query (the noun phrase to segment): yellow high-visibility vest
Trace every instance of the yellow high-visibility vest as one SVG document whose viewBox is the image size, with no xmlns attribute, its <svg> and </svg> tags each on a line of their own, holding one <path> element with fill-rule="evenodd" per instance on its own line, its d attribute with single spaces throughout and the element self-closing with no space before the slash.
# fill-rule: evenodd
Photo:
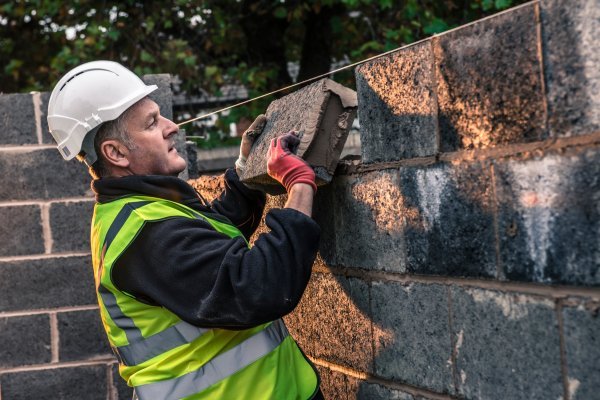
<svg viewBox="0 0 600 400">
<path fill-rule="evenodd" d="M 147 304 L 116 288 L 111 279 L 111 271 L 115 262 L 130 245 L 146 223 L 177 217 L 204 219 L 216 230 L 232 238 L 243 235 L 235 226 L 213 219 L 179 203 L 163 199 L 144 196 L 131 196 L 103 204 L 97 203 L 94 209 L 91 240 L 95 282 L 101 318 L 112 348 L 120 363 L 119 373 L 135 390 L 140 400 L 204 399 L 311 399 L 318 389 L 318 375 L 290 335 L 281 319 L 244 330 L 206 329 L 189 324 L 165 308 Z"/>
</svg>

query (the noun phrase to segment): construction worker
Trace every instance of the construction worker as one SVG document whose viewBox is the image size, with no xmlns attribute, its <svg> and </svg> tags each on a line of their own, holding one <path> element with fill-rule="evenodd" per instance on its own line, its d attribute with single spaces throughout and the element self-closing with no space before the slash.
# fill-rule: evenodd
<svg viewBox="0 0 600 400">
<path fill-rule="evenodd" d="M 187 183 L 176 177 L 187 165 L 173 145 L 178 126 L 160 114 L 158 104 L 146 97 L 158 87 L 145 85 L 136 75 L 118 63 L 107 61 L 95 61 L 76 67 L 61 79 L 52 92 L 48 107 L 48 124 L 60 152 L 67 161 L 76 157 L 87 164 L 93 177 L 92 185 L 96 198 L 91 230 L 91 247 L 96 289 L 101 318 L 112 348 L 120 364 L 119 372 L 140 399 L 321 399 L 318 374 L 289 334 L 281 318 L 296 307 L 308 282 L 318 245 L 320 229 L 311 218 L 313 197 L 316 190 L 314 172 L 304 161 L 289 151 L 299 140 L 291 132 L 271 142 L 268 156 L 268 173 L 286 188 L 289 197 L 284 209 L 271 209 L 265 219 L 270 232 L 261 235 L 250 249 L 247 241 L 259 224 L 265 203 L 265 193 L 250 189 L 240 182 L 236 171 L 230 168 L 225 174 L 225 189 L 218 199 L 209 204 Z M 243 169 L 253 141 L 252 134 L 245 132 L 236 169 Z M 251 128 L 256 134 L 265 118 L 260 117 Z"/>
</svg>

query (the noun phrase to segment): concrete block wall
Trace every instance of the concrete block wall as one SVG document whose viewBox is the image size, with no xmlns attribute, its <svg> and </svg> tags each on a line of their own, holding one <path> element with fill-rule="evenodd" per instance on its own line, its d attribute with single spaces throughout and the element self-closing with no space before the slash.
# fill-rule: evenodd
<svg viewBox="0 0 600 400">
<path fill-rule="evenodd" d="M 4 400 L 46 398 L 75 399 L 131 399 L 132 390 L 126 386 L 118 374 L 116 361 L 108 345 L 99 317 L 94 287 L 89 244 L 89 229 L 94 202 L 90 184 L 91 178 L 83 165 L 76 161 L 65 162 L 54 147 L 46 122 L 46 116 L 49 93 L 0 94 L 0 398 Z M 162 114 L 172 119 L 172 98 L 169 75 L 151 75 L 143 78 L 150 84 L 156 84 L 160 87 L 151 97 L 159 104 Z M 179 142 L 180 154 L 186 154 L 183 137 Z"/>
<path fill-rule="evenodd" d="M 298 309 L 287 318 L 294 335 L 323 372 L 324 387 L 330 398 L 365 399 L 600 399 L 600 329 L 600 157 L 598 43 L 600 4 L 594 0 L 538 0 L 415 44 L 386 57 L 359 66 L 356 71 L 361 127 L 362 161 L 340 163 L 334 182 L 317 193 L 315 217 L 323 229 L 321 249 L 307 293 Z"/>
<path fill-rule="evenodd" d="M 320 250 L 309 285 L 298 308 L 285 319 L 292 333 L 321 372 L 323 390 L 329 399 L 600 399 L 600 157 L 598 43 L 600 4 L 595 0 L 560 1 L 546 0 L 532 2 L 421 42 L 356 68 L 361 128 L 362 160 L 341 162 L 332 183 L 317 192 L 314 217 L 322 228 Z M 210 199 L 223 187 L 216 177 L 193 182 Z M 267 208 L 284 206 L 285 196 L 269 197 Z"/>
</svg>

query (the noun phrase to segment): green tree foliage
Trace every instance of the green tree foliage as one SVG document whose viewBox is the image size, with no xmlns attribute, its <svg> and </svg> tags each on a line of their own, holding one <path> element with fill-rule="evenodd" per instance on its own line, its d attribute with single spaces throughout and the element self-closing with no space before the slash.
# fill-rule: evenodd
<svg viewBox="0 0 600 400">
<path fill-rule="evenodd" d="M 295 62 L 299 67 L 297 79 L 302 80 L 328 71 L 333 62 L 348 64 L 403 45 L 479 18 L 524 1 L 518 0 L 212 0 L 199 1 L 179 0 L 164 1 L 148 0 L 78 0 L 66 2 L 61 0 L 13 0 L 0 5 L 0 91 L 7 93 L 35 90 L 46 91 L 69 69 L 83 62 L 98 59 L 107 59 L 121 62 L 139 74 L 168 73 L 179 76 L 181 83 L 180 90 L 192 96 L 202 92 L 217 96 L 225 84 L 242 84 L 252 97 L 293 82 L 288 70 L 288 62 Z M 235 110 L 229 120 L 261 112 L 272 98 Z M 352 86 L 352 72 L 336 75 L 336 79 Z"/>
</svg>

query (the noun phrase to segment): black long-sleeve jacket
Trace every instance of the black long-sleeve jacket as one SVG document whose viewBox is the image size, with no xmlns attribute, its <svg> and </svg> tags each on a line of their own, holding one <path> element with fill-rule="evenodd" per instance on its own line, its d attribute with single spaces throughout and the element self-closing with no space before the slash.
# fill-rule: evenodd
<svg viewBox="0 0 600 400">
<path fill-rule="evenodd" d="M 271 209 L 266 216 L 266 224 L 271 229 L 269 233 L 260 235 L 250 250 L 242 237 L 232 239 L 216 231 L 204 220 L 176 217 L 146 224 L 133 242 L 118 259 L 112 269 L 112 279 L 117 288 L 147 303 L 165 307 L 186 321 L 197 326 L 233 329 L 244 329 L 282 317 L 293 310 L 298 303 L 308 282 L 318 246 L 320 228 L 311 218 L 295 209 Z M 94 180 L 92 186 L 98 203 L 103 203 L 133 194 L 151 196 L 176 201 L 216 219 L 230 221 L 239 228 L 246 238 L 250 237 L 260 222 L 265 203 L 265 195 L 242 184 L 234 170 L 228 170 L 225 175 L 225 189 L 219 198 L 209 204 L 187 183 L 177 178 L 165 176 L 133 176 Z"/>
</svg>

